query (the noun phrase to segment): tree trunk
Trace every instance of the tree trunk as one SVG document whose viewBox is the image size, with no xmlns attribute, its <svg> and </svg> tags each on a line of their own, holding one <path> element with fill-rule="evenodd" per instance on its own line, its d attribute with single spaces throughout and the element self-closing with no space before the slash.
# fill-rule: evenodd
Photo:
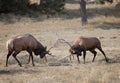
<svg viewBox="0 0 120 83">
<path fill-rule="evenodd" d="M 80 9 L 81 13 L 81 21 L 82 25 L 83 25 L 87 24 L 87 20 L 86 7 L 86 1 L 84 0 L 80 0 L 80 5 L 81 11 Z"/>
</svg>

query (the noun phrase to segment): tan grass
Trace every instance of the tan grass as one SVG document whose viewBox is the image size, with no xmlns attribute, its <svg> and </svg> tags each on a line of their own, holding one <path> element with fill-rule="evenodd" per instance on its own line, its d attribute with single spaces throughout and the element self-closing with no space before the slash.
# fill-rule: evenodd
<svg viewBox="0 0 120 83">
<path fill-rule="evenodd" d="M 75 17 L 70 15 L 71 19 L 57 18 L 44 19 L 45 17 L 43 16 L 44 21 L 35 21 L 35 19 L 31 19 L 27 17 L 22 17 L 19 21 L 17 20 L 13 23 L 0 22 L 0 83 L 119 83 L 120 81 L 120 28 L 118 28 L 120 25 L 120 18 L 115 16 L 111 16 L 105 17 L 104 15 L 94 16 L 93 18 L 89 18 L 88 21 L 88 25 L 84 26 L 81 26 L 80 21 L 80 17 Z M 20 34 L 26 34 L 24 33 L 29 33 L 35 36 L 43 45 L 47 45 L 49 49 L 49 47 L 56 41 L 56 35 L 54 34 L 58 33 L 60 37 L 65 38 L 68 42 L 72 43 L 75 38 L 82 35 L 87 36 L 95 36 L 101 38 L 102 47 L 106 54 L 106 56 L 110 58 L 110 63 L 106 63 L 104 59 L 104 57 L 97 49 L 98 55 L 94 63 L 91 62 L 93 57 L 92 53 L 87 52 L 86 59 L 86 64 L 83 64 L 83 59 L 84 58 L 80 57 L 81 63 L 79 64 L 77 63 L 77 59 L 72 60 L 72 64 L 69 60 L 69 57 L 63 58 L 65 59 L 60 60 L 61 58 L 66 56 L 69 55 L 68 48 L 69 50 L 69 46 L 63 43 L 58 45 L 58 46 L 51 50 L 51 51 L 55 56 L 56 57 L 47 56 L 48 58 L 48 63 L 43 62 L 43 60 L 39 59 L 39 57 L 34 56 L 35 63 L 36 67 L 32 67 L 32 64 L 27 64 L 28 57 L 28 53 L 27 52 L 23 52 L 18 55 L 18 59 L 22 62 L 23 67 L 20 67 L 12 56 L 10 57 L 8 67 L 5 67 L 5 63 L 6 59 L 7 51 L 5 47 L 5 42 L 11 37 Z M 79 4 L 73 4 L 72 6 L 68 4 L 67 3 L 66 8 L 71 9 L 79 9 Z M 88 5 L 89 8 L 99 7 L 99 6 L 95 5 L 94 6 Z M 100 6 L 100 7 L 107 7 L 109 6 L 104 5 Z M 79 14 L 79 10 L 75 12 Z"/>
</svg>

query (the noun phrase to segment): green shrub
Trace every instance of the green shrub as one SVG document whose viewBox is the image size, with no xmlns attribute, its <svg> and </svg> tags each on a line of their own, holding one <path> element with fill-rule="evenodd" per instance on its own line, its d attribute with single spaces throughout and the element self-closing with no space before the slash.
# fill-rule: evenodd
<svg viewBox="0 0 120 83">
<path fill-rule="evenodd" d="M 0 12 L 6 13 L 11 12 L 22 11 L 26 11 L 28 7 L 29 3 L 29 0 L 0 0 Z"/>
<path fill-rule="evenodd" d="M 113 3 L 113 0 L 97 0 L 95 1 L 99 4 L 105 4 L 105 2 L 112 3 Z"/>
<path fill-rule="evenodd" d="M 96 0 L 96 3 L 101 4 L 105 4 L 105 0 Z"/>
<path fill-rule="evenodd" d="M 39 0 L 41 1 L 40 5 L 36 4 L 30 4 L 30 1 L 28 0 L 0 0 L 0 13 L 7 13 L 11 12 L 21 14 L 31 13 L 29 12 L 34 11 L 40 11 L 42 13 L 48 13 L 46 14 L 50 13 L 51 14 L 59 12 L 63 10 L 64 8 L 65 0 Z"/>
<path fill-rule="evenodd" d="M 40 7 L 40 8 L 43 14 L 44 13 L 49 13 L 53 14 L 59 12 L 60 12 L 64 9 L 65 1 L 66 0 L 41 0 Z"/>
</svg>

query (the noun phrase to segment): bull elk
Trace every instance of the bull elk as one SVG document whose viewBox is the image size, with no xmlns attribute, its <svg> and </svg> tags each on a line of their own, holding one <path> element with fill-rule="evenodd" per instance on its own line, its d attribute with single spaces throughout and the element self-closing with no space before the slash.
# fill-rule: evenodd
<svg viewBox="0 0 120 83">
<path fill-rule="evenodd" d="M 60 41 L 64 41 L 66 43 L 70 46 L 69 52 L 71 53 L 70 58 L 71 61 L 71 56 L 73 56 L 73 54 L 76 54 L 77 56 L 78 63 L 80 63 L 79 56 L 81 56 L 83 51 L 83 56 L 84 62 L 85 64 L 86 51 L 90 51 L 93 55 L 94 53 L 94 56 L 92 61 L 93 63 L 97 54 L 96 50 L 95 52 L 96 47 L 104 56 L 107 63 L 108 61 L 108 60 L 103 50 L 102 51 L 101 43 L 99 39 L 95 37 L 81 37 L 83 36 L 79 37 L 74 41 L 73 45 L 70 45 L 68 41 L 67 43 L 67 41 L 63 39 L 59 39 Z"/>
<path fill-rule="evenodd" d="M 86 51 L 90 51 L 93 55 L 94 53 L 94 56 L 92 62 L 94 62 L 97 52 L 95 51 L 96 47 L 104 56 L 107 63 L 108 61 L 108 60 L 103 50 L 102 51 L 101 43 L 99 39 L 95 37 L 84 37 L 80 36 L 82 37 L 78 37 L 74 42 L 70 49 L 71 50 L 69 50 L 72 55 L 75 54 L 77 55 L 78 63 L 80 63 L 79 56 L 81 56 L 82 55 L 81 52 L 83 52 L 83 55 L 84 62 L 85 64 Z"/>
<path fill-rule="evenodd" d="M 19 61 L 16 56 L 18 55 L 16 54 L 18 54 L 22 51 L 26 51 L 29 53 L 29 57 L 28 64 L 30 61 L 30 57 L 32 60 L 32 64 L 34 67 L 35 63 L 34 65 L 33 54 L 34 53 L 37 57 L 39 54 L 40 58 L 46 57 L 45 58 L 47 61 L 46 54 L 51 55 L 49 52 L 51 51 L 46 49 L 48 48 L 47 47 L 42 45 L 37 39 L 30 34 L 23 34 L 25 35 L 21 35 L 13 37 L 8 40 L 6 44 L 6 48 L 8 49 L 8 52 L 6 60 L 6 66 L 8 66 L 8 60 L 11 54 L 13 56 L 18 63 L 20 67 L 22 66 L 20 62 Z"/>
</svg>

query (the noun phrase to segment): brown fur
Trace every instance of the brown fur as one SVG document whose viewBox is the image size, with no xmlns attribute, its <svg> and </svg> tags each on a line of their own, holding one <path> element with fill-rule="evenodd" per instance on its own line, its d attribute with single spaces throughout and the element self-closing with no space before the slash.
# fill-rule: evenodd
<svg viewBox="0 0 120 83">
<path fill-rule="evenodd" d="M 34 52 L 35 55 L 40 55 L 41 58 L 45 57 L 45 54 L 47 54 L 46 47 L 44 47 L 41 43 L 36 40 L 37 39 L 32 36 L 33 35 L 28 34 L 24 34 L 26 35 L 20 35 L 12 38 L 8 40 L 6 44 L 6 49 L 7 47 L 8 51 L 6 62 L 6 67 L 8 63 L 8 59 L 11 54 L 12 54 L 12 55 L 16 60 L 20 66 L 22 66 L 18 59 L 16 57 L 17 54 L 24 50 L 28 52 L 30 54 L 29 58 L 29 62 L 30 62 L 30 58 L 31 56 L 33 67 L 34 65 L 33 56 L 32 52 Z"/>
<path fill-rule="evenodd" d="M 93 60 L 92 61 L 94 62 L 97 52 L 95 50 L 96 48 L 100 50 L 104 56 L 106 60 L 107 63 L 108 61 L 108 60 L 104 52 L 101 47 L 101 44 L 99 39 L 95 37 L 86 37 L 80 36 L 82 37 L 78 37 L 74 42 L 72 46 L 69 51 L 70 51 L 71 54 L 76 54 L 77 56 L 78 61 L 80 64 L 79 56 L 83 55 L 80 53 L 83 52 L 84 63 L 85 63 L 86 51 L 89 51 L 94 54 Z"/>
</svg>

